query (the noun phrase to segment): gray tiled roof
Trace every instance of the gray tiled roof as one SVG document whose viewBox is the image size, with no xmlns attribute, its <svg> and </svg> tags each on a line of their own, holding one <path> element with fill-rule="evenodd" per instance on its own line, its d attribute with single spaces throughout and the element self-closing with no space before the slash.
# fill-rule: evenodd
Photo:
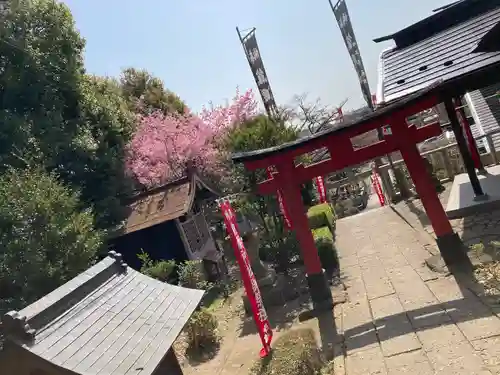
<svg viewBox="0 0 500 375">
<path fill-rule="evenodd" d="M 169 349 L 202 298 L 203 291 L 179 287 L 154 280 L 128 267 L 123 263 L 119 254 L 110 252 L 110 256 L 38 301 L 20 311 L 6 314 L 2 319 L 7 338 L 35 354 L 59 366 L 73 371 L 78 374 L 99 375 L 148 375 L 153 372 Z"/>
<path fill-rule="evenodd" d="M 379 103 L 387 103 L 424 88 L 439 79 L 445 81 L 482 68 L 500 62 L 500 52 L 478 53 L 473 52 L 481 38 L 500 21 L 500 5 L 496 8 L 472 18 L 415 43 L 403 48 L 393 48 L 383 52 L 380 60 L 377 99 Z"/>
</svg>

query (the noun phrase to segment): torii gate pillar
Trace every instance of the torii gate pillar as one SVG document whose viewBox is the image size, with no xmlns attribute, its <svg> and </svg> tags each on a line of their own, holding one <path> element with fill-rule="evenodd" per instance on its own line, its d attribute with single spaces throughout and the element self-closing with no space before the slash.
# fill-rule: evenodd
<svg viewBox="0 0 500 375">
<path fill-rule="evenodd" d="M 300 245 L 302 257 L 307 274 L 307 281 L 314 310 L 320 310 L 332 308 L 333 304 L 332 295 L 326 278 L 320 260 L 311 231 L 306 213 L 306 209 L 302 201 L 301 184 L 294 179 L 295 168 L 293 160 L 288 160 L 276 164 L 277 173 L 277 182 L 281 186 L 281 190 L 296 237 Z"/>
</svg>

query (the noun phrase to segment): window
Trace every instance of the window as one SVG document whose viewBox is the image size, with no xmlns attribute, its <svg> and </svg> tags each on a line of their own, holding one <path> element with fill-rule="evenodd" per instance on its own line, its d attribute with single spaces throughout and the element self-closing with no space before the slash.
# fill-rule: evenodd
<svg viewBox="0 0 500 375">
<path fill-rule="evenodd" d="M 180 225 L 183 231 L 191 252 L 194 254 L 200 251 L 207 242 L 209 240 L 210 236 L 207 223 L 203 213 L 201 213 L 192 216 L 182 223 Z"/>
<path fill-rule="evenodd" d="M 488 149 L 487 143 L 485 138 L 480 138 L 482 139 L 476 139 L 476 145 L 479 153 L 481 154 L 485 154 L 489 152 L 489 147 Z"/>
</svg>

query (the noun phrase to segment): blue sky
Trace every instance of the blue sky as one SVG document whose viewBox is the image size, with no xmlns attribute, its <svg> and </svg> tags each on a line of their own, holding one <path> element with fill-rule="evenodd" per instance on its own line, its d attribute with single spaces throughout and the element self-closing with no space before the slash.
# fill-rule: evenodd
<svg viewBox="0 0 500 375">
<path fill-rule="evenodd" d="M 132 66 L 146 69 L 162 79 L 167 87 L 176 93 L 195 111 L 209 102 L 223 103 L 234 95 L 235 87 L 255 89 L 255 84 L 234 28 L 246 29 L 254 27 L 265 66 L 277 104 L 288 104 L 295 94 L 307 93 L 310 99 L 321 98 L 322 103 L 334 105 L 349 97 L 346 108 L 356 108 L 364 104 L 355 72 L 327 0 L 142 0 L 64 0 L 71 10 L 76 21 L 76 25 L 87 42 L 85 57 L 88 72 L 99 75 L 118 76 L 123 68 Z M 430 14 L 433 9 L 452 0 L 346 0 L 372 91 L 376 91 L 378 56 L 391 42 L 376 44 L 371 40 L 398 30 Z"/>
</svg>

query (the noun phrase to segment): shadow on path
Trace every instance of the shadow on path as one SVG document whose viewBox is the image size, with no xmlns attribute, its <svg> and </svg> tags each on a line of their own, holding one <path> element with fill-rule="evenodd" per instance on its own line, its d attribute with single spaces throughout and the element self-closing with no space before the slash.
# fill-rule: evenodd
<svg viewBox="0 0 500 375">
<path fill-rule="evenodd" d="M 317 317 L 322 349 L 327 361 L 333 360 L 334 352 L 334 346 L 342 341 L 342 337 L 338 334 L 334 317 L 333 311 L 327 311 Z"/>
<path fill-rule="evenodd" d="M 452 269 L 454 278 L 462 294 L 463 298 L 438 303 L 424 307 L 403 312 L 379 318 L 369 322 L 344 331 L 342 335 L 337 332 L 333 311 L 324 312 L 311 318 L 309 324 L 317 325 L 324 354 L 329 358 L 333 355 L 335 346 L 344 342 L 349 351 L 362 348 L 415 332 L 419 332 L 436 327 L 472 321 L 490 317 L 496 317 L 486 299 L 482 297 L 484 293 L 482 286 L 475 280 L 472 268 L 466 269 Z M 301 300 L 297 300 L 282 308 L 272 309 L 269 314 L 269 319 L 274 330 L 278 332 L 291 326 L 309 306 L 309 299 L 305 296 Z M 253 319 L 248 317 L 242 324 L 242 331 L 240 336 L 257 333 Z M 491 296 L 492 300 L 499 301 L 499 296 Z"/>
<path fill-rule="evenodd" d="M 416 206 L 413 200 L 406 200 L 405 202 L 411 213 L 415 215 L 418 219 L 420 223 L 424 228 L 427 226 L 431 225 L 431 223 L 425 211 L 419 207 Z"/>
<path fill-rule="evenodd" d="M 281 307 L 272 307 L 267 310 L 268 318 L 273 331 L 280 331 L 291 327 L 293 323 L 297 320 L 300 314 L 305 310 L 309 308 L 310 300 L 308 294 L 302 294 L 296 299 L 288 302 Z M 242 321 L 240 327 L 240 332 L 239 336 L 241 337 L 258 333 L 252 316 L 244 316 L 243 313 L 241 317 Z"/>
<path fill-rule="evenodd" d="M 475 281 L 471 270 L 453 270 L 453 275 L 461 291 L 464 298 L 440 303 L 380 318 L 368 323 L 346 330 L 344 336 L 350 350 L 360 348 L 407 334 L 441 326 L 476 320 L 489 317 L 496 316 L 484 299 L 477 296 L 484 293 L 482 286 Z M 498 301 L 499 296 L 491 296 L 492 300 Z M 372 334 L 376 330 L 376 335 Z"/>
<path fill-rule="evenodd" d="M 218 354 L 220 350 L 221 344 L 219 340 L 211 342 L 209 342 L 203 345 L 201 349 L 190 346 L 186 349 L 186 358 L 191 366 L 197 366 L 201 364 L 209 361 L 213 359 Z"/>
</svg>

